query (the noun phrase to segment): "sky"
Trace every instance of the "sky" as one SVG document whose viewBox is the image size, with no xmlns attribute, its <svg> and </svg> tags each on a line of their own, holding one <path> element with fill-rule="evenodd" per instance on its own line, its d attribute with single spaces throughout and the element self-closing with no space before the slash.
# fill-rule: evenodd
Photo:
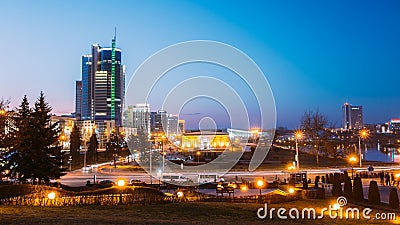
<svg viewBox="0 0 400 225">
<path fill-rule="evenodd" d="M 11 98 L 13 108 L 18 106 L 25 93 L 32 103 L 43 90 L 55 114 L 67 114 L 74 111 L 75 80 L 81 80 L 81 56 L 90 53 L 90 45 L 97 42 L 102 46 L 110 46 L 115 26 L 117 30 L 117 44 L 123 51 L 123 62 L 126 66 L 126 85 L 138 67 L 149 57 L 163 48 L 183 41 L 198 40 L 211 40 L 226 43 L 244 52 L 260 67 L 269 83 L 275 99 L 278 126 L 298 128 L 300 118 L 306 110 L 318 110 L 327 116 L 333 125 L 341 126 L 341 106 L 346 102 L 364 107 L 364 123 L 382 123 L 400 115 L 400 93 L 397 88 L 400 81 L 400 25 L 400 1 L 207 1 L 74 1 L 21 1 L 1 0 L 0 5 L 0 41 L 1 45 L 0 62 L 0 98 Z M 225 110 L 212 100 L 198 99 L 187 104 L 180 115 L 195 115 L 215 113 L 219 126 L 227 126 Z M 218 70 L 207 65 L 199 69 L 194 64 L 192 69 L 182 69 L 182 76 L 205 74 L 210 74 Z M 247 96 L 245 88 L 233 80 L 227 79 L 250 103 L 255 99 Z M 229 73 L 221 71 L 216 76 Z"/>
</svg>

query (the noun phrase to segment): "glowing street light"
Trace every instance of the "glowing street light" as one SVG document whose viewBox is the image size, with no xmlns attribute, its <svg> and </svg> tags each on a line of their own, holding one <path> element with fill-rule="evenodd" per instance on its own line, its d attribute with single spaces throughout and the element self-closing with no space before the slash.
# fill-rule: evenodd
<svg viewBox="0 0 400 225">
<path fill-rule="evenodd" d="M 358 134 L 359 140 L 359 160 L 360 158 L 359 162 L 360 167 L 362 167 L 362 159 L 361 144 L 361 139 L 365 139 L 368 138 L 369 134 L 369 131 L 365 129 L 363 129 L 359 131 L 359 136 Z"/>
<path fill-rule="evenodd" d="M 245 185 L 242 185 L 241 187 L 241 191 L 247 191 L 248 189 L 249 188 Z"/>
<path fill-rule="evenodd" d="M 259 188 L 260 192 L 260 201 L 261 199 L 261 189 L 264 185 L 264 181 L 261 179 L 259 179 L 259 181 L 258 179 L 256 183 Z"/>
<path fill-rule="evenodd" d="M 303 137 L 303 132 L 300 130 L 296 130 L 298 131 L 295 131 L 296 148 L 296 154 L 295 158 L 296 164 L 296 170 L 299 171 L 299 155 L 298 144 L 298 140 L 302 139 Z"/>
<path fill-rule="evenodd" d="M 180 198 L 182 198 L 184 195 L 182 191 L 178 191 L 177 193 L 177 197 Z"/>
<path fill-rule="evenodd" d="M 117 186 L 120 187 L 126 186 L 125 185 L 125 180 L 121 179 L 117 180 Z"/>
<path fill-rule="evenodd" d="M 201 153 L 202 152 L 198 151 L 196 153 L 198 161 L 198 165 L 199 164 L 199 160 Z"/>
<path fill-rule="evenodd" d="M 293 194 L 295 191 L 295 189 L 293 188 L 289 188 L 288 192 L 291 194 Z"/>
<path fill-rule="evenodd" d="M 355 156 L 350 156 L 349 159 L 350 164 L 351 162 L 352 172 L 352 179 L 354 179 L 354 168 L 353 164 L 357 162 L 357 157 Z"/>
<path fill-rule="evenodd" d="M 48 195 L 48 199 L 53 200 L 55 199 L 56 195 L 56 193 L 54 192 L 50 192 Z"/>
</svg>

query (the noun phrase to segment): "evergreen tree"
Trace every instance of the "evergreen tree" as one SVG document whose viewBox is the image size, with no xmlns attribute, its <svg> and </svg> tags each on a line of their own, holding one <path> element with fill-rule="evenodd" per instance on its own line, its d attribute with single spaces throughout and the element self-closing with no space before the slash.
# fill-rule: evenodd
<svg viewBox="0 0 400 225">
<path fill-rule="evenodd" d="M 150 145 L 147 132 L 145 132 L 143 128 L 139 128 L 136 135 L 130 135 L 128 138 L 127 144 L 131 153 L 140 152 L 140 155 L 141 159 L 139 160 L 148 160 L 149 155 L 148 152 L 149 148 L 150 150 Z"/>
<path fill-rule="evenodd" d="M 97 139 L 97 136 L 94 130 L 93 131 L 89 141 L 88 148 L 87 156 L 87 160 L 93 164 L 97 163 L 97 150 L 99 146 L 99 143 Z"/>
<path fill-rule="evenodd" d="M 42 92 L 35 103 L 33 110 L 29 107 L 29 103 L 25 95 L 14 119 L 14 126 L 10 127 L 10 131 L 7 138 L 7 148 L 6 155 L 4 159 L 5 163 L 2 169 L 9 169 L 13 176 L 17 176 L 22 181 L 31 178 L 32 180 L 47 181 L 51 178 L 58 178 L 64 174 L 61 168 L 63 158 L 62 147 L 58 142 L 59 132 L 58 123 L 50 124 L 50 116 L 51 108 L 45 100 Z"/>
<path fill-rule="evenodd" d="M 393 187 L 391 189 L 390 187 L 389 202 L 389 207 L 393 209 L 399 209 L 399 199 L 397 191 L 397 189 Z"/>
<path fill-rule="evenodd" d="M 363 201 L 364 199 L 362 184 L 362 182 L 361 177 L 357 177 L 359 176 L 355 177 L 353 183 L 353 191 L 352 196 L 354 200 L 359 201 Z"/>
<path fill-rule="evenodd" d="M 372 204 L 376 204 L 376 205 L 380 204 L 380 193 L 378 187 L 377 182 L 373 180 L 374 181 L 370 181 L 370 184 L 368 192 L 368 202 Z"/>
<path fill-rule="evenodd" d="M 50 113 L 52 109 L 46 101 L 43 92 L 41 92 L 39 97 L 36 102 L 32 114 L 32 121 L 31 128 L 33 132 L 31 134 L 34 138 L 32 148 L 32 155 L 31 155 L 33 167 L 32 169 L 33 173 L 32 178 L 47 181 L 51 178 L 59 178 L 63 175 L 66 168 L 62 169 L 64 154 L 62 151 L 62 147 L 59 143 L 59 137 L 60 131 L 58 123 L 51 124 L 50 117 L 51 117 Z"/>
<path fill-rule="evenodd" d="M 75 123 L 73 128 L 71 132 L 70 139 L 70 156 L 72 156 L 72 161 L 73 165 L 79 166 L 82 162 L 80 151 L 81 147 L 81 133 L 79 128 L 76 123 Z"/>
<path fill-rule="evenodd" d="M 29 168 L 31 167 L 31 163 L 29 159 L 30 151 L 32 142 L 32 138 L 30 136 L 30 129 L 31 111 L 27 97 L 25 95 L 22 100 L 21 104 L 18 109 L 13 122 L 15 126 L 9 127 L 10 131 L 5 137 L 3 144 L 6 149 L 3 156 L 4 163 L 1 170 L 9 170 L 12 177 L 17 177 L 23 181 L 27 179 L 31 176 L 31 172 Z"/>
</svg>

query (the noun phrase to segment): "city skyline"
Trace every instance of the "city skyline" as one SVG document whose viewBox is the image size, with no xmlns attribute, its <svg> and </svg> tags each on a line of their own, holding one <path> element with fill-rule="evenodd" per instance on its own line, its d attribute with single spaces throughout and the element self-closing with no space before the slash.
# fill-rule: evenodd
<svg viewBox="0 0 400 225">
<path fill-rule="evenodd" d="M 143 61 L 157 51 L 169 45 L 188 40 L 204 39 L 225 42 L 245 52 L 258 64 L 270 83 L 275 98 L 277 111 L 277 126 L 298 127 L 300 118 L 307 109 L 317 109 L 328 116 L 331 121 L 339 127 L 341 123 L 341 106 L 345 102 L 363 105 L 364 123 L 383 123 L 400 116 L 400 107 L 397 103 L 400 95 L 390 84 L 400 82 L 400 70 L 396 64 L 396 56 L 400 49 L 398 41 L 400 34 L 396 21 L 400 19 L 397 13 L 399 2 L 387 1 L 383 3 L 359 1 L 350 2 L 340 1 L 334 4 L 311 2 L 307 5 L 296 2 L 289 4 L 270 2 L 260 2 L 250 5 L 243 2 L 185 2 L 181 1 L 134 3 L 118 2 L 114 3 L 119 9 L 114 17 L 100 17 L 96 23 L 85 26 L 89 12 L 105 12 L 110 6 L 104 2 L 82 2 L 79 8 L 66 2 L 19 2 L 19 4 L 3 1 L 0 8 L 4 34 L 0 39 L 3 44 L 3 53 L 0 59 L 4 68 L 1 85 L 1 97 L 6 99 L 11 97 L 13 107 L 17 106 L 25 93 L 32 103 L 42 89 L 45 93 L 56 114 L 66 114 L 74 112 L 75 104 L 75 81 L 81 78 L 80 57 L 89 51 L 88 45 L 95 43 L 106 46 L 113 35 L 114 27 L 117 27 L 119 47 L 124 51 L 124 63 L 127 67 L 126 79 L 127 84 L 134 72 Z M 199 71 L 195 68 L 182 68 L 181 73 L 191 73 Z M 203 113 L 193 105 L 190 109 L 192 114 Z M 208 73 L 221 72 L 214 68 L 206 68 Z M 245 89 L 234 82 L 232 86 L 237 85 L 239 91 Z M 216 103 L 205 102 L 206 106 Z"/>
</svg>

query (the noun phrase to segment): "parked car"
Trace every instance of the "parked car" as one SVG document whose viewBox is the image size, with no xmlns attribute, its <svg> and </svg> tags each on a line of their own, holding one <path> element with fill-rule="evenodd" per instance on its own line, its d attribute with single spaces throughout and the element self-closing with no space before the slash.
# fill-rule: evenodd
<svg viewBox="0 0 400 225">
<path fill-rule="evenodd" d="M 142 186 L 146 185 L 146 183 L 140 180 L 131 180 L 130 185 L 135 186 Z"/>
<path fill-rule="evenodd" d="M 102 180 L 98 183 L 102 186 L 105 186 L 110 187 L 116 184 L 114 183 L 116 182 L 109 180 Z"/>
</svg>

